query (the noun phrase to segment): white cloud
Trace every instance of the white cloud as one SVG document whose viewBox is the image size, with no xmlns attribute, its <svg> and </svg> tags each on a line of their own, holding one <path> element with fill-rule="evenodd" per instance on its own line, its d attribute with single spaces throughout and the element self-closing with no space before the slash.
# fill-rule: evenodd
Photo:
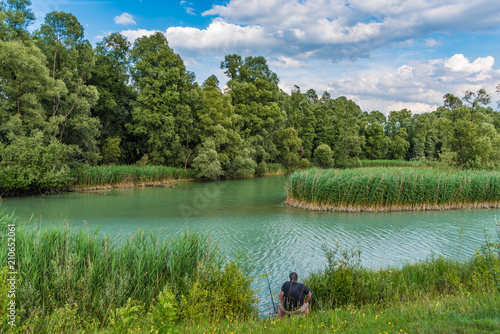
<svg viewBox="0 0 500 334">
<path fill-rule="evenodd" d="M 425 45 L 429 47 L 432 47 L 441 45 L 441 42 L 440 41 L 436 41 L 436 40 L 432 38 L 427 38 L 429 39 L 425 39 Z"/>
<path fill-rule="evenodd" d="M 117 24 L 124 25 L 135 25 L 137 24 L 132 15 L 128 13 L 125 12 L 120 15 L 115 17 L 113 21 Z"/>
<path fill-rule="evenodd" d="M 140 29 L 136 30 L 126 30 L 119 32 L 124 36 L 132 43 L 138 38 L 144 36 L 148 36 L 152 35 L 157 31 L 153 30 Z"/>
<path fill-rule="evenodd" d="M 300 62 L 298 60 L 291 58 L 283 56 L 278 57 L 280 58 L 274 58 L 269 60 L 269 65 L 279 67 L 288 68 L 290 67 L 297 68 L 302 66 Z"/>
<path fill-rule="evenodd" d="M 422 60 L 403 65 L 396 69 L 370 70 L 358 72 L 356 76 L 338 79 L 331 81 L 328 90 L 332 92 L 332 96 L 352 96 L 366 110 L 379 110 L 386 113 L 390 111 L 405 108 L 409 109 L 416 113 L 432 111 L 442 104 L 444 94 L 451 93 L 459 97 L 463 96 L 466 90 L 476 90 L 484 88 L 493 93 L 495 85 L 500 81 L 500 72 L 492 69 L 494 59 L 490 56 L 482 58 L 480 57 L 471 62 L 461 54 L 457 54 L 447 59 Z"/>
<path fill-rule="evenodd" d="M 166 34 L 168 40 L 176 49 L 183 50 L 189 53 L 190 52 L 208 53 L 245 52 L 253 51 L 258 48 L 259 49 L 272 48 L 274 41 L 272 36 L 268 35 L 264 29 L 257 25 L 243 27 L 238 25 L 228 23 L 221 19 L 216 19 L 205 29 L 199 29 L 191 27 L 171 27 L 167 29 Z"/>
<path fill-rule="evenodd" d="M 229 24 L 237 25 L 244 29 L 253 29 L 257 25 L 263 29 L 263 48 L 255 48 L 253 53 L 260 53 L 266 50 L 276 56 L 284 55 L 288 57 L 307 54 L 312 57 L 336 60 L 363 57 L 367 56 L 375 49 L 396 43 L 405 42 L 424 37 L 430 33 L 446 33 L 458 31 L 474 31 L 496 27 L 500 24 L 500 2 L 495 0 L 444 0 L 440 1 L 414 0 L 410 1 L 400 0 L 351 0 L 348 4 L 343 0 L 309 0 L 305 1 L 275 0 L 232 0 L 223 5 L 217 5 L 206 11 L 201 15 L 212 16 Z M 429 38 L 424 42 L 430 47 L 440 45 L 439 41 Z M 269 36 L 275 48 L 269 49 Z M 234 46 L 245 42 L 241 41 Z"/>
</svg>

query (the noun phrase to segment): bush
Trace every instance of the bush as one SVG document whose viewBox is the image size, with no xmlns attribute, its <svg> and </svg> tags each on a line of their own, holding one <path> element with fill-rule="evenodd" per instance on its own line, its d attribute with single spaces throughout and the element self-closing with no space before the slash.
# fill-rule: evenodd
<svg viewBox="0 0 500 334">
<path fill-rule="evenodd" d="M 203 146 L 198 155 L 194 160 L 192 166 L 196 169 L 198 178 L 202 178 L 215 179 L 224 174 L 216 151 L 215 145 L 212 140 L 208 140 L 203 143 Z"/>
<path fill-rule="evenodd" d="M 260 162 L 255 170 L 255 175 L 264 175 L 266 173 L 267 169 L 267 167 L 266 162 L 262 161 L 263 162 Z"/>
<path fill-rule="evenodd" d="M 314 151 L 314 157 L 315 161 L 320 167 L 325 168 L 330 168 L 334 165 L 334 161 L 332 157 L 332 152 L 330 146 L 326 144 L 320 144 Z"/>
<path fill-rule="evenodd" d="M 70 169 L 66 161 L 68 157 L 71 153 L 72 149 L 56 140 L 52 140 L 48 143 L 45 143 L 42 133 L 40 132 L 31 137 L 17 137 L 11 144 L 6 146 L 0 145 L 0 192 L 11 192 L 15 193 L 38 192 L 62 188 L 66 187 L 72 179 L 70 175 Z"/>
<path fill-rule="evenodd" d="M 299 167 L 301 169 L 305 169 L 309 168 L 310 164 L 309 160 L 305 158 L 303 158 L 300 160 Z"/>
</svg>

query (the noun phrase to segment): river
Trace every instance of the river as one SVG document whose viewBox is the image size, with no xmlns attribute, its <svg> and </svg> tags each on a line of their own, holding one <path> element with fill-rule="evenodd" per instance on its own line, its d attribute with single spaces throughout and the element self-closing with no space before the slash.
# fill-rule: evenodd
<svg viewBox="0 0 500 334">
<path fill-rule="evenodd" d="M 0 204 L 0 209 L 26 219 L 32 216 L 35 222 L 44 224 L 61 223 L 66 219 L 73 227 L 83 227 L 85 220 L 90 227 L 97 227 L 99 232 L 119 239 L 134 234 L 140 229 L 153 232 L 167 238 L 180 234 L 188 227 L 190 232 L 200 232 L 207 235 L 218 244 L 228 257 L 234 257 L 236 253 L 247 254 L 255 266 L 257 275 L 268 273 L 273 291 L 278 291 L 291 270 L 298 272 L 299 277 L 324 267 L 327 262 L 321 249 L 322 243 L 333 247 L 338 241 L 343 249 L 354 247 L 361 249 L 362 265 L 373 268 L 399 265 L 436 255 L 462 259 L 469 258 L 485 242 L 484 231 L 494 235 L 496 217 L 500 215 L 499 209 L 390 213 L 343 213 L 313 212 L 282 205 L 285 198 L 285 175 L 214 182 L 179 182 L 176 188 L 159 187 L 116 189 L 93 192 L 72 192 L 53 195 L 4 199 Z M 264 313 L 271 308 L 267 279 L 262 277 L 255 280 L 254 287 L 259 290 L 260 310 Z"/>
</svg>

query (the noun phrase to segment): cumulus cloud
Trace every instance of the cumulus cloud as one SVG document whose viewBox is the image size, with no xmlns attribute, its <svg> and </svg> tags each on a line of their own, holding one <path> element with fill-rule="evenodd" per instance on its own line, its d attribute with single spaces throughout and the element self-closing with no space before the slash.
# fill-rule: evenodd
<svg viewBox="0 0 500 334">
<path fill-rule="evenodd" d="M 136 22 L 131 14 L 125 12 L 120 15 L 115 17 L 113 21 L 117 24 L 124 25 L 136 25 Z"/>
<path fill-rule="evenodd" d="M 366 72 L 360 72 L 356 76 L 334 80 L 329 83 L 327 90 L 331 92 L 332 96 L 352 96 L 364 109 L 373 110 L 379 110 L 386 113 L 404 108 L 409 109 L 416 113 L 432 111 L 442 104 L 444 94 L 451 93 L 462 98 L 466 90 L 476 90 L 484 88 L 493 93 L 495 85 L 500 81 L 500 71 L 493 70 L 494 59 L 490 56 L 482 58 L 480 57 L 471 62 L 461 54 L 457 54 L 447 59 L 420 60 L 401 66 L 397 69 Z"/>
<path fill-rule="evenodd" d="M 445 33 L 457 31 L 473 31 L 490 28 L 500 24 L 500 2 L 492 0 L 446 0 L 435 2 L 424 0 L 352 0 L 348 3 L 342 0 L 309 0 L 305 1 L 275 0 L 232 0 L 222 5 L 216 5 L 201 14 L 205 16 L 214 16 L 227 23 L 240 26 L 244 30 L 252 30 L 257 24 L 263 31 L 262 35 L 264 49 L 268 51 L 268 44 L 274 44 L 272 51 L 291 57 L 307 54 L 311 57 L 338 60 L 368 56 L 374 49 L 423 37 L 430 33 Z M 245 44 L 245 40 L 236 40 L 232 44 L 236 52 Z M 439 42 L 429 37 L 425 42 L 429 46 L 439 46 Z M 189 48 L 189 42 L 185 41 L 180 47 Z M 215 26 L 206 28 L 208 33 Z M 263 52 L 257 47 L 256 53 Z"/>
<path fill-rule="evenodd" d="M 167 29 L 166 34 L 168 40 L 175 48 L 185 51 L 187 54 L 192 53 L 223 53 L 239 51 L 244 53 L 258 48 L 262 50 L 273 46 L 273 39 L 263 28 L 257 25 L 248 26 L 244 27 L 229 23 L 221 19 L 216 19 L 205 29 L 201 29 L 190 27 L 171 27 Z"/>
<path fill-rule="evenodd" d="M 154 30 L 139 29 L 135 30 L 126 30 L 119 32 L 124 36 L 132 43 L 138 38 L 144 36 L 148 36 L 153 35 L 156 31 Z"/>
</svg>

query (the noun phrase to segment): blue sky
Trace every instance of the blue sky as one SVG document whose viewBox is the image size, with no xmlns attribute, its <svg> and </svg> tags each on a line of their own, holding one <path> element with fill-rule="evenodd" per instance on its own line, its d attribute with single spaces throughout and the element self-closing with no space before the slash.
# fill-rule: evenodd
<svg viewBox="0 0 500 334">
<path fill-rule="evenodd" d="M 271 68 L 280 78 L 280 87 L 288 93 L 294 84 L 300 86 L 302 91 L 312 88 L 318 92 L 329 91 L 332 97 L 345 96 L 354 100 L 366 111 L 379 110 L 385 113 L 406 108 L 416 113 L 431 111 L 442 104 L 442 96 L 448 92 L 461 97 L 467 89 L 487 88 L 495 102 L 500 99 L 494 88 L 500 82 L 500 67 L 496 61 L 500 56 L 500 1 L 496 0 L 300 0 L 286 0 L 170 1 L 134 0 L 114 1 L 32 0 L 32 8 L 38 20 L 31 29 L 39 27 L 45 14 L 53 10 L 69 12 L 76 16 L 85 29 L 86 38 L 94 44 L 111 32 L 121 32 L 132 41 L 137 37 L 159 31 L 165 34 L 171 47 L 182 56 L 188 68 L 196 74 L 197 80 L 201 84 L 210 74 L 216 74 L 224 85 L 226 79 L 219 66 L 226 54 L 236 53 L 246 56 L 265 55 Z"/>
</svg>

